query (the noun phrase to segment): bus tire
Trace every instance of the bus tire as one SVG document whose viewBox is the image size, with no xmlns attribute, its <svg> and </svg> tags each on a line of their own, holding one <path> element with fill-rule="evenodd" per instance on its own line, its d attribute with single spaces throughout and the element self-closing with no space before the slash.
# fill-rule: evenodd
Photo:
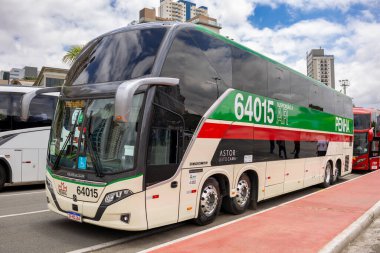
<svg viewBox="0 0 380 253">
<path fill-rule="evenodd" d="M 249 178 L 244 172 L 240 177 L 238 181 L 237 188 L 237 194 L 234 198 L 228 197 L 228 196 L 224 198 L 223 203 L 223 209 L 228 212 L 235 215 L 244 213 L 247 209 L 250 204 L 251 200 L 251 196 L 250 196 L 252 191 L 251 182 L 250 178 Z"/>
<path fill-rule="evenodd" d="M 338 163 L 338 161 L 335 166 L 335 169 L 333 170 L 332 177 L 332 181 L 331 183 L 332 185 L 338 182 L 339 181 L 340 173 L 340 169 Z"/>
<path fill-rule="evenodd" d="M 6 180 L 6 175 L 7 177 L 5 169 L 0 163 L 0 191 L 2 190 L 5 184 Z"/>
<path fill-rule="evenodd" d="M 200 197 L 198 215 L 194 220 L 196 224 L 201 225 L 206 225 L 211 223 L 215 220 L 218 215 L 220 211 L 221 203 L 222 202 L 219 185 L 218 181 L 215 178 L 211 177 L 207 179 L 202 187 L 202 192 L 201 190 Z"/>
<path fill-rule="evenodd" d="M 326 188 L 330 186 L 331 184 L 333 175 L 332 174 L 333 172 L 331 162 L 327 162 L 325 169 L 323 183 L 320 185 L 324 188 Z"/>
</svg>

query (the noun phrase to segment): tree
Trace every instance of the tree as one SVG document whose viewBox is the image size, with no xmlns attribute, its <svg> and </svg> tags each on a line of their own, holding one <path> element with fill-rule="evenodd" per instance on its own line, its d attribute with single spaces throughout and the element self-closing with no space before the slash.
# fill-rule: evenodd
<svg viewBox="0 0 380 253">
<path fill-rule="evenodd" d="M 67 53 L 63 56 L 62 61 L 63 62 L 70 65 L 71 66 L 74 62 L 82 50 L 84 46 L 82 45 L 72 45 L 67 51 Z"/>
</svg>

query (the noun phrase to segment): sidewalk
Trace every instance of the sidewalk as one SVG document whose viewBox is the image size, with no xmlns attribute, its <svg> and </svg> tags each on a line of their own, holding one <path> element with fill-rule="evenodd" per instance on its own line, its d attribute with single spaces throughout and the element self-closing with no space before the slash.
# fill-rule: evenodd
<svg viewBox="0 0 380 253">
<path fill-rule="evenodd" d="M 380 170 L 351 181 L 318 192 L 309 196 L 231 224 L 208 231 L 204 233 L 157 248 L 152 248 L 152 252 L 207 252 L 211 253 L 236 252 L 318 252 L 330 242 L 361 217 L 380 200 Z"/>
</svg>

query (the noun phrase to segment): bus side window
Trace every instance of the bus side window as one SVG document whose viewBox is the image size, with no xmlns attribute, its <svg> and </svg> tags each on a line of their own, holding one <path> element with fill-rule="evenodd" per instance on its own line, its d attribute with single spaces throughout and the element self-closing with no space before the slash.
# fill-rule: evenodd
<svg viewBox="0 0 380 253">
<path fill-rule="evenodd" d="M 181 116 L 155 103 L 153 111 L 153 118 L 150 132 L 148 148 L 147 170 L 146 177 L 146 186 L 151 185 L 168 179 L 174 175 L 177 170 L 182 155 L 184 122 Z"/>
<path fill-rule="evenodd" d="M 9 95 L 10 94 L 0 94 L 0 132 L 3 131 L 11 130 L 11 118 L 9 114 L 9 110 L 10 106 L 11 98 Z"/>
</svg>

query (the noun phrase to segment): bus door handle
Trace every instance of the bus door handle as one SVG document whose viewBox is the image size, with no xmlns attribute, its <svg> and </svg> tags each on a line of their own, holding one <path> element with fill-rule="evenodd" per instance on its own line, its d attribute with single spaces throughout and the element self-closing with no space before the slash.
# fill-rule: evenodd
<svg viewBox="0 0 380 253">
<path fill-rule="evenodd" d="M 171 181 L 171 188 L 176 188 L 178 186 L 178 182 L 177 181 L 173 181 L 172 183 Z"/>
</svg>

